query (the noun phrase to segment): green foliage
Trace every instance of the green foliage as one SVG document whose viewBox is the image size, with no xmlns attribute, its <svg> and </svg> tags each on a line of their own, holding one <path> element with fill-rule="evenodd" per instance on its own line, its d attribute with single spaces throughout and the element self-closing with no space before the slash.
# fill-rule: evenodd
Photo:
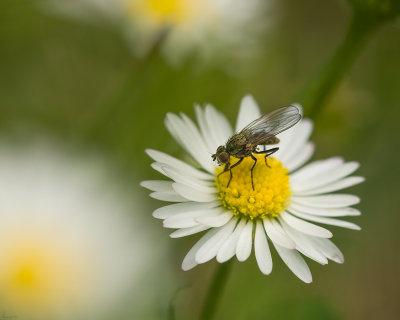
<svg viewBox="0 0 400 320">
<path fill-rule="evenodd" d="M 96 26 L 45 14 L 32 0 L 6 0 L 0 2 L 0 138 L 26 140 L 38 136 L 56 140 L 62 144 L 98 151 L 114 160 L 115 168 L 134 186 L 142 179 L 160 178 L 149 166 L 150 161 L 144 153 L 144 148 L 156 148 L 179 156 L 183 152 L 170 137 L 162 124 L 166 112 L 184 112 L 193 117 L 193 102 L 211 102 L 226 113 L 233 123 L 240 99 L 245 93 L 252 93 L 264 112 L 296 101 L 295 93 L 303 90 L 341 42 L 350 19 L 340 1 L 279 1 L 283 19 L 262 39 L 263 57 L 253 65 L 249 60 L 249 73 L 242 77 L 233 77 L 221 71 L 210 69 L 197 71 L 191 62 L 180 68 L 172 68 L 157 53 L 146 60 L 135 59 L 118 31 L 107 26 Z M 361 162 L 360 174 L 367 177 L 367 183 L 353 189 L 363 200 L 359 207 L 364 214 L 356 220 L 365 229 L 360 234 L 334 228 L 335 242 L 342 248 L 346 258 L 345 265 L 330 264 L 324 267 L 310 262 L 314 283 L 305 286 L 289 272 L 284 264 L 274 257 L 274 270 L 269 277 L 261 275 L 254 262 L 243 264 L 235 263 L 218 311 L 232 319 L 332 319 L 397 318 L 396 284 L 399 280 L 398 269 L 398 224 L 399 156 L 398 121 L 400 114 L 398 79 L 400 72 L 400 28 L 383 26 L 371 39 L 351 68 L 346 69 L 336 91 L 321 111 L 312 137 L 317 146 L 316 159 L 336 155 Z M 164 265 L 154 267 L 157 281 L 150 282 L 156 298 L 142 302 L 143 310 L 135 310 L 140 319 L 165 319 L 170 298 L 177 287 L 190 283 L 194 284 L 176 299 L 176 319 L 192 319 L 198 312 L 215 265 L 210 263 L 187 273 L 179 271 L 180 261 L 195 239 L 191 237 L 180 242 L 168 239 L 167 232 L 160 227 L 162 238 L 176 247 L 164 255 L 170 267 L 166 272 Z M 367 30 L 371 21 L 387 21 L 399 16 L 399 0 L 349 0 L 361 18 L 358 28 Z M 151 210 L 159 205 L 143 196 L 147 210 L 139 213 L 150 220 Z M 134 319 L 128 312 L 122 311 L 115 319 Z M 304 109 L 311 112 L 311 102 L 305 100 Z M 178 273 L 179 284 L 174 281 L 174 272 Z M 167 299 L 159 298 L 170 293 Z"/>
<path fill-rule="evenodd" d="M 368 16 L 377 20 L 390 20 L 396 18 L 400 13 L 400 0 L 348 0 L 353 7 L 357 11 L 364 16 Z"/>
</svg>

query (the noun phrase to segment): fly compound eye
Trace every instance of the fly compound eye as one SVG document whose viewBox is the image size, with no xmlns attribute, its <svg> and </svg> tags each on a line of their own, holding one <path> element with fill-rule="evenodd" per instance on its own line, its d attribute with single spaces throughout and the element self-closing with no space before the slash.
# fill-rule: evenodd
<svg viewBox="0 0 400 320">
<path fill-rule="evenodd" d="M 219 155 L 219 161 L 222 163 L 227 163 L 229 160 L 229 154 L 226 152 L 221 152 Z"/>
</svg>

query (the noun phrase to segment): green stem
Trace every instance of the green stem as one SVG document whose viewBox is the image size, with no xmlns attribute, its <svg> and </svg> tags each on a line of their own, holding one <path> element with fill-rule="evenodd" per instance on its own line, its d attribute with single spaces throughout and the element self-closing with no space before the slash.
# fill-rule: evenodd
<svg viewBox="0 0 400 320">
<path fill-rule="evenodd" d="M 230 271 L 232 267 L 233 263 L 232 259 L 227 262 L 218 265 L 207 294 L 205 302 L 199 318 L 201 320 L 211 320 L 214 318 L 216 309 L 219 302 L 223 293 L 224 288 L 227 282 Z"/>
<path fill-rule="evenodd" d="M 136 93 L 144 87 L 145 80 L 149 78 L 149 75 L 153 74 L 159 60 L 159 52 L 166 34 L 164 31 L 159 36 L 145 57 L 141 61 L 132 57 L 132 60 L 127 68 L 126 76 L 116 91 L 103 105 L 98 108 L 97 116 L 92 118 L 92 123 L 89 127 L 90 133 L 95 137 L 101 134 L 104 128 L 115 116 L 119 112 L 121 112 L 121 108 L 126 101 L 129 101 L 129 98 L 134 97 Z"/>
<path fill-rule="evenodd" d="M 380 20 L 370 15 L 354 10 L 351 22 L 347 33 L 343 41 L 333 56 L 323 68 L 320 73 L 300 97 L 299 101 L 301 102 L 308 112 L 308 116 L 312 118 L 316 117 L 320 112 L 329 99 L 332 94 L 339 84 L 345 74 L 350 68 L 366 44 L 370 36 L 378 27 Z"/>
</svg>

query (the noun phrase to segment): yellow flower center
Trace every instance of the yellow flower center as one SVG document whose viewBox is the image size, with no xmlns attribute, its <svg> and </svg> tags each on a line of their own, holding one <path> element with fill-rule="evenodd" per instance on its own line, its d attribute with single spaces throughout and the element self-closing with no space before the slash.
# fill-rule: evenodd
<svg viewBox="0 0 400 320">
<path fill-rule="evenodd" d="M 277 217 L 282 210 L 289 204 L 290 192 L 288 169 L 284 168 L 282 163 L 275 158 L 267 157 L 267 167 L 264 160 L 264 155 L 254 155 L 258 160 L 256 165 L 253 170 L 254 191 L 252 187 L 251 171 L 254 161 L 250 156 L 243 159 L 242 163 L 232 169 L 232 180 L 227 188 L 230 177 L 229 171 L 225 172 L 218 176 L 219 173 L 223 172 L 223 166 L 216 168 L 216 178 L 215 182 L 218 188 L 219 198 L 222 202 L 224 207 L 233 211 L 235 215 L 242 215 L 254 220 L 254 218 Z M 231 157 L 230 161 L 231 165 L 235 164 L 239 159 Z"/>
<path fill-rule="evenodd" d="M 165 24 L 178 23 L 188 18 L 189 13 L 190 9 L 188 4 L 186 0 L 142 0 L 137 5 L 133 5 L 134 13 L 137 7 L 140 12 L 148 18 L 155 23 L 160 24 Z"/>
<path fill-rule="evenodd" d="M 8 309 L 19 314 L 44 314 L 57 310 L 67 302 L 77 300 L 76 294 L 80 291 L 79 286 L 85 283 L 84 279 L 89 273 L 84 264 L 79 261 L 79 257 L 68 246 L 60 245 L 50 239 L 42 238 L 38 235 L 32 236 L 17 232 L 13 235 L 5 235 L 6 243 L 0 244 L 0 298 Z"/>
</svg>

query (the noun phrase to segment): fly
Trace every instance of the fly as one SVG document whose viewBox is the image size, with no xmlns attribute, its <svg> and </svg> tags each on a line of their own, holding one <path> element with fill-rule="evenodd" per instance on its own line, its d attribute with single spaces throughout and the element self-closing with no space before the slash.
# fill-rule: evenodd
<svg viewBox="0 0 400 320">
<path fill-rule="evenodd" d="M 257 158 L 252 154 L 265 154 L 265 164 L 269 167 L 267 161 L 267 157 L 279 150 L 279 146 L 265 150 L 258 150 L 258 146 L 277 145 L 280 140 L 275 136 L 290 128 L 300 121 L 301 117 L 301 110 L 299 106 L 295 105 L 290 105 L 278 109 L 268 114 L 264 115 L 250 123 L 239 132 L 230 137 L 224 147 L 223 145 L 218 147 L 215 154 L 212 155 L 212 159 L 217 161 L 219 165 L 225 165 L 224 170 L 218 176 L 230 170 L 230 178 L 227 185 L 228 188 L 232 178 L 232 169 L 240 164 L 244 158 L 250 156 L 254 161 L 251 172 L 252 187 L 254 191 L 253 176 L 253 170 L 257 162 Z M 230 160 L 231 156 L 238 158 L 237 162 L 231 165 Z"/>
</svg>

